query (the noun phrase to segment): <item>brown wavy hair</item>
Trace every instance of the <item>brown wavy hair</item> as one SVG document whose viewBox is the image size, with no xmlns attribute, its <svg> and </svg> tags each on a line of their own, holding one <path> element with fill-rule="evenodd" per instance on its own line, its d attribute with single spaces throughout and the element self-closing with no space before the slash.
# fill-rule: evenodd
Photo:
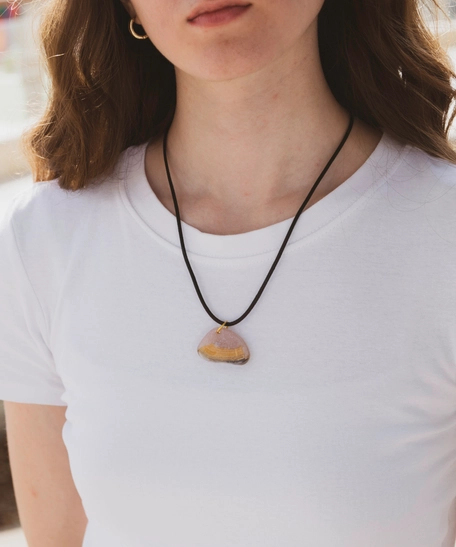
<svg viewBox="0 0 456 547">
<path fill-rule="evenodd" d="M 48 104 L 42 119 L 22 137 L 35 180 L 57 180 L 61 188 L 76 191 L 111 173 L 123 149 L 160 137 L 173 118 L 176 102 L 176 84 L 174 67 L 149 40 L 139 41 L 130 36 L 128 28 L 130 18 L 120 0 L 49 0 L 42 20 L 40 37 L 51 86 Z M 390 133 L 403 142 L 411 144 L 434 156 L 456 163 L 456 152 L 449 139 L 449 127 L 453 120 L 452 103 L 456 93 L 451 84 L 454 75 L 449 60 L 436 37 L 430 31 L 422 16 L 420 0 L 326 0 L 319 14 L 318 35 L 321 60 L 325 76 L 334 96 L 342 106 L 369 125 Z M 432 0 L 433 5 L 441 10 L 436 0 Z"/>
</svg>

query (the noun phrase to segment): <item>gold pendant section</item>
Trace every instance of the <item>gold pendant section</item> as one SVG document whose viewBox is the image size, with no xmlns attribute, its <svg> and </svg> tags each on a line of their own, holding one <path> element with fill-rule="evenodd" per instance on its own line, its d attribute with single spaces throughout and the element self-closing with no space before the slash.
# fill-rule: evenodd
<svg viewBox="0 0 456 547">
<path fill-rule="evenodd" d="M 241 365 L 246 363 L 249 359 L 250 353 L 245 341 L 237 334 L 226 327 L 225 323 L 219 327 L 213 329 L 207 333 L 200 343 L 197 350 L 199 355 L 205 359 L 214 362 L 224 362 Z"/>
</svg>

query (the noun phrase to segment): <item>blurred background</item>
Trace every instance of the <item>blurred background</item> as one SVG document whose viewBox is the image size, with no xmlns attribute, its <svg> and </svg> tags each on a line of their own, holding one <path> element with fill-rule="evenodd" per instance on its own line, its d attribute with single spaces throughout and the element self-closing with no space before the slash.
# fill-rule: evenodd
<svg viewBox="0 0 456 547">
<path fill-rule="evenodd" d="M 46 99 L 47 78 L 41 67 L 36 38 L 40 12 L 39 7 L 43 0 L 22 0 L 18 3 L 14 0 L 0 0 L 0 216 L 3 214 L 11 198 L 33 183 L 27 164 L 20 150 L 19 140 L 22 132 L 38 118 L 44 107 Z M 18 517 L 8 459 L 3 404 L 0 400 L 0 547 L 27 547 Z M 446 12 L 446 16 L 434 8 L 431 0 L 422 0 L 423 16 L 434 33 L 438 36 L 452 63 L 456 68 L 456 0 L 441 0 L 441 4 Z M 452 139 L 456 139 L 456 126 L 451 133 Z"/>
<path fill-rule="evenodd" d="M 39 0 L 25 0 L 20 5 L 0 0 L 0 215 L 2 215 L 10 199 L 19 191 L 32 183 L 28 167 L 19 147 L 19 139 L 22 132 L 38 115 L 45 103 L 45 89 L 46 85 L 40 70 L 38 51 L 34 38 L 38 17 Z M 0 400 L 0 547 L 23 547 L 27 546 L 20 524 L 17 512 L 10 472 L 7 449 L 3 405 Z"/>
</svg>

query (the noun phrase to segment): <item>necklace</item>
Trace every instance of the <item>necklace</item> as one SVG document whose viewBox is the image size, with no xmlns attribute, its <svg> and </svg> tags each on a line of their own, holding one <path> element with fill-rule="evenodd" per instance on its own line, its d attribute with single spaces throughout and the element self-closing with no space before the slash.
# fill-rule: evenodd
<svg viewBox="0 0 456 547">
<path fill-rule="evenodd" d="M 225 362 L 235 364 L 244 364 L 249 360 L 250 352 L 246 343 L 238 334 L 228 328 L 242 321 L 250 312 L 258 301 L 276 266 L 283 252 L 300 215 L 320 182 L 337 156 L 351 133 L 355 117 L 351 113 L 349 125 L 343 138 L 336 150 L 322 171 L 296 214 L 279 251 L 261 287 L 249 307 L 238 319 L 231 321 L 222 321 L 213 314 L 205 302 L 190 264 L 185 247 L 178 205 L 176 196 L 169 169 L 166 152 L 166 144 L 171 123 L 164 133 L 163 144 L 163 155 L 169 184 L 174 204 L 181 247 L 184 259 L 201 303 L 209 316 L 221 326 L 214 328 L 207 333 L 201 341 L 197 349 L 198 354 L 205 359 L 214 362 Z"/>
</svg>

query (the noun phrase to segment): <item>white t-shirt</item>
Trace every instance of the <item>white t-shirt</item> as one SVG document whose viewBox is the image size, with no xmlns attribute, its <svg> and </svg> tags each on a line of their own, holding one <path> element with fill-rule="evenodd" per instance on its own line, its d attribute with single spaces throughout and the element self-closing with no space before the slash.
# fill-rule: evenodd
<svg viewBox="0 0 456 547">
<path fill-rule="evenodd" d="M 197 346 L 208 331 L 217 326 L 202 307 L 183 258 L 175 216 L 156 198 L 144 175 L 144 145 L 124 151 L 115 173 L 108 180 L 75 193 L 62 191 L 56 181 L 37 183 L 15 197 L 0 227 L 0 400 L 67 406 L 63 439 L 68 450 L 72 472 L 89 521 L 82 547 L 454 547 L 456 532 L 456 166 L 398 142 L 385 132 L 375 151 L 353 176 L 301 214 L 281 259 L 257 304 L 245 319 L 230 329 L 244 338 L 252 353 L 246 365 L 208 362 L 197 354 Z M 184 242 L 204 299 L 215 316 L 232 322 L 245 312 L 263 282 L 291 224 L 292 218 L 251 232 L 232 235 L 209 235 L 183 222 Z"/>
</svg>

